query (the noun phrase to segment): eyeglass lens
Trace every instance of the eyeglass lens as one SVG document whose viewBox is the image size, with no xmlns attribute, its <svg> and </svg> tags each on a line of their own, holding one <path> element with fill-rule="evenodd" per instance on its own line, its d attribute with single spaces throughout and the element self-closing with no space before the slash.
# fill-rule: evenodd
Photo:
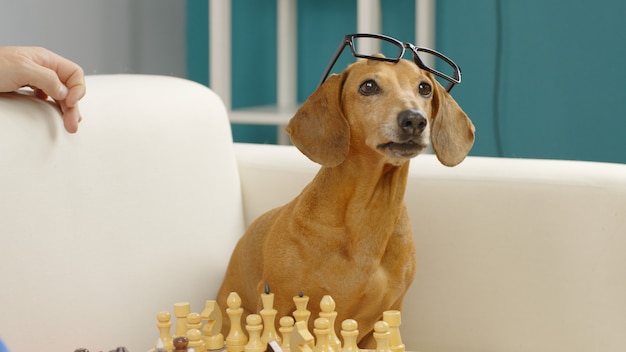
<svg viewBox="0 0 626 352">
<path fill-rule="evenodd" d="M 455 79 L 456 68 L 451 65 L 447 62 L 438 56 L 424 51 L 419 51 L 418 55 L 424 64 L 426 66 L 442 74 Z M 439 76 L 435 75 L 435 79 L 443 86 L 446 87 L 449 83 L 449 81 Z"/>
<path fill-rule="evenodd" d="M 358 56 L 372 56 L 376 54 L 382 53 L 385 57 L 395 59 L 399 58 L 402 53 L 403 48 L 399 44 L 378 38 L 366 37 L 357 37 L 353 39 L 353 51 Z"/>
</svg>

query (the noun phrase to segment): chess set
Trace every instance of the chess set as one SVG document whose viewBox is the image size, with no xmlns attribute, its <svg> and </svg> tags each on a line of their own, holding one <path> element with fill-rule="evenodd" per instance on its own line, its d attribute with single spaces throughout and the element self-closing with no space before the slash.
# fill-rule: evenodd
<svg viewBox="0 0 626 352">
<path fill-rule="evenodd" d="M 363 351 L 357 346 L 358 322 L 352 319 L 341 321 L 340 340 L 335 331 L 336 316 L 335 303 L 331 296 L 327 295 L 321 299 L 319 316 L 313 322 L 313 334 L 309 330 L 308 324 L 311 314 L 307 307 L 310 298 L 301 293 L 293 298 L 296 309 L 291 316 L 280 317 L 278 333 L 275 326 L 277 311 L 273 308 L 274 294 L 266 287 L 265 292 L 260 295 L 263 307 L 258 314 L 249 314 L 245 319 L 245 324 L 241 324 L 244 310 L 241 306 L 242 300 L 236 292 L 231 292 L 227 300 L 226 313 L 230 322 L 230 330 L 225 338 L 221 332 L 223 319 L 220 308 L 214 300 L 207 300 L 204 309 L 201 313 L 192 312 L 189 303 L 184 302 L 173 304 L 174 322 L 169 311 L 158 312 L 156 325 L 160 335 L 154 347 L 147 352 L 181 352 L 185 351 L 202 352 L 266 352 L 355 352 Z M 404 352 L 405 348 L 400 335 L 401 313 L 396 310 L 383 312 L 383 319 L 375 324 L 373 335 L 376 342 L 376 352 Z"/>
</svg>

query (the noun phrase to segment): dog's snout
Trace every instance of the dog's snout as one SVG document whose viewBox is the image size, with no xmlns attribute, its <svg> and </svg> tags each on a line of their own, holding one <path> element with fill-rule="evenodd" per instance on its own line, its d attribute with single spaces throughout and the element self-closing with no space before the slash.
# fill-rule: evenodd
<svg viewBox="0 0 626 352">
<path fill-rule="evenodd" d="M 420 110 L 411 109 L 403 111 L 398 114 L 398 124 L 402 131 L 408 134 L 414 135 L 423 132 L 427 125 L 427 119 L 424 115 Z"/>
</svg>

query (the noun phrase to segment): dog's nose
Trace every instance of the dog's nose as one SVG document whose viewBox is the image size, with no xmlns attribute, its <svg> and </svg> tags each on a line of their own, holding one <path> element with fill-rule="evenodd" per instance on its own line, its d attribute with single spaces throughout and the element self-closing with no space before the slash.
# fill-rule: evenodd
<svg viewBox="0 0 626 352">
<path fill-rule="evenodd" d="M 409 109 L 411 110 L 406 110 L 399 113 L 397 118 L 399 127 L 407 134 L 414 135 L 423 132 L 427 125 L 427 119 L 422 111 L 413 109 Z"/>
</svg>

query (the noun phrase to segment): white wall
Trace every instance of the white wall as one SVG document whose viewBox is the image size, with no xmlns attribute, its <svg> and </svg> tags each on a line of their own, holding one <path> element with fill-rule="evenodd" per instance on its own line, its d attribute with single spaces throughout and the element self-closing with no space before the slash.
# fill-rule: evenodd
<svg viewBox="0 0 626 352">
<path fill-rule="evenodd" d="M 39 0 L 0 0 L 0 45 L 34 45 L 46 47 L 80 64 L 87 74 L 118 73 L 140 73 L 161 74 L 186 77 L 185 1 L 157 0 L 57 0 L 53 1 Z"/>
</svg>

